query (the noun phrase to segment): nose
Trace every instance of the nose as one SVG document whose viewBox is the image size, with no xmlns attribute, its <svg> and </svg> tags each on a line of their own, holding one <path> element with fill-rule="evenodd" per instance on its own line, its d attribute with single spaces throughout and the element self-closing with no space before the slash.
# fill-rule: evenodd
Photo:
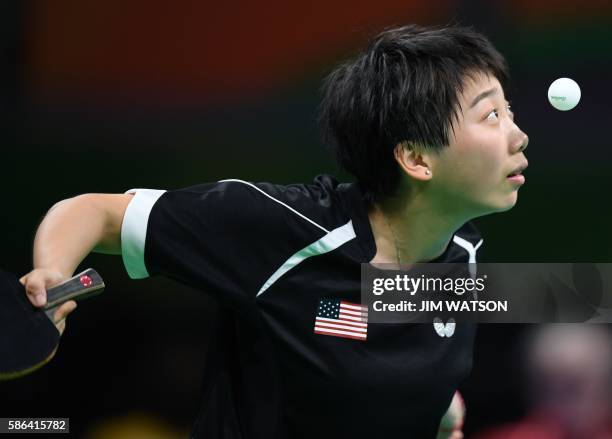
<svg viewBox="0 0 612 439">
<path fill-rule="evenodd" d="M 527 134 L 522 131 L 518 126 L 514 124 L 514 128 L 512 138 L 513 139 L 512 144 L 512 153 L 518 153 L 522 152 L 527 148 L 529 141 Z"/>
<path fill-rule="evenodd" d="M 522 142 L 521 142 L 519 147 L 518 152 L 522 152 L 527 149 L 528 143 L 529 143 L 529 139 L 527 135 L 524 133 L 523 132 L 523 137 Z"/>
</svg>

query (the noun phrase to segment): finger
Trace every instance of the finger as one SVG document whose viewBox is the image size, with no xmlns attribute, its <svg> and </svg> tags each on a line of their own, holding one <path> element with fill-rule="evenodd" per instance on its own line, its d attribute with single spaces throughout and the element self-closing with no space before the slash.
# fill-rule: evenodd
<svg viewBox="0 0 612 439">
<path fill-rule="evenodd" d="M 33 305 L 40 307 L 45 305 L 47 301 L 47 296 L 46 292 L 47 286 L 55 285 L 63 280 L 61 273 L 48 270 L 39 270 L 35 270 L 28 275 L 26 279 L 26 291 L 30 300 Z"/>
<path fill-rule="evenodd" d="M 76 302 L 72 301 L 68 301 L 60 306 L 54 313 L 54 322 L 57 329 L 61 336 L 64 332 L 66 327 L 66 318 L 77 306 Z"/>
<path fill-rule="evenodd" d="M 30 301 L 34 306 L 41 307 L 45 305 L 46 301 L 46 296 L 45 281 L 43 277 L 39 274 L 34 273 L 28 276 L 26 286 L 26 292 Z"/>
<path fill-rule="evenodd" d="M 57 325 L 61 321 L 65 319 L 70 313 L 76 309 L 77 305 L 75 301 L 71 300 L 63 304 L 55 311 L 54 316 L 54 321 Z"/>
<path fill-rule="evenodd" d="M 20 278 L 19 277 L 19 282 L 24 286 L 25 286 L 27 275 L 25 275 Z"/>
<path fill-rule="evenodd" d="M 65 330 L 66 326 L 66 320 L 64 319 L 62 319 L 55 323 L 55 325 L 56 327 L 61 336 Z"/>
</svg>

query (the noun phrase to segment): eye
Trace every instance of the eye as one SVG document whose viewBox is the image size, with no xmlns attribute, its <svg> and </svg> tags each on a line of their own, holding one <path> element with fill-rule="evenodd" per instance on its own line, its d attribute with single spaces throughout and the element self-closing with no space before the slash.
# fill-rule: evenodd
<svg viewBox="0 0 612 439">
<path fill-rule="evenodd" d="M 494 121 L 498 120 L 499 116 L 498 111 L 495 109 L 494 109 L 486 116 L 486 120 L 489 121 Z"/>
</svg>

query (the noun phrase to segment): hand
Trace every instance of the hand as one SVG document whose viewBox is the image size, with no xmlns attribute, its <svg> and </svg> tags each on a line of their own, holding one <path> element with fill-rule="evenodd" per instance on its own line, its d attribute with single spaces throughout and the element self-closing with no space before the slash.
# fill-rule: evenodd
<svg viewBox="0 0 612 439">
<path fill-rule="evenodd" d="M 454 395 L 450 405 L 447 411 L 443 417 L 440 424 L 439 430 L 437 435 L 437 439 L 460 439 L 464 438 L 462 430 L 465 414 L 465 407 L 463 399 L 457 390 Z"/>
<path fill-rule="evenodd" d="M 31 303 L 37 307 L 42 307 L 47 303 L 46 292 L 47 288 L 60 283 L 69 278 L 59 271 L 48 269 L 35 269 L 19 279 L 20 283 L 25 287 L 27 296 Z M 76 301 L 67 301 L 56 310 L 53 315 L 53 321 L 60 334 L 64 332 L 66 324 L 66 318 L 77 306 Z"/>
</svg>

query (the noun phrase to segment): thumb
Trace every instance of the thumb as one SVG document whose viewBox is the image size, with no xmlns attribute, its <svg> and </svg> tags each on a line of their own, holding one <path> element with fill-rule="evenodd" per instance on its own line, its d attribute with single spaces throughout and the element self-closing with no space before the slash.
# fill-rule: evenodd
<svg viewBox="0 0 612 439">
<path fill-rule="evenodd" d="M 54 316 L 54 323 L 56 323 L 64 319 L 73 311 L 77 308 L 77 304 L 75 301 L 71 300 L 63 304 L 55 311 Z"/>
<path fill-rule="evenodd" d="M 66 317 L 78 307 L 75 301 L 68 301 L 60 306 L 55 312 L 53 316 L 53 320 L 55 325 L 60 333 L 60 336 L 64 332 L 66 325 Z"/>
</svg>

